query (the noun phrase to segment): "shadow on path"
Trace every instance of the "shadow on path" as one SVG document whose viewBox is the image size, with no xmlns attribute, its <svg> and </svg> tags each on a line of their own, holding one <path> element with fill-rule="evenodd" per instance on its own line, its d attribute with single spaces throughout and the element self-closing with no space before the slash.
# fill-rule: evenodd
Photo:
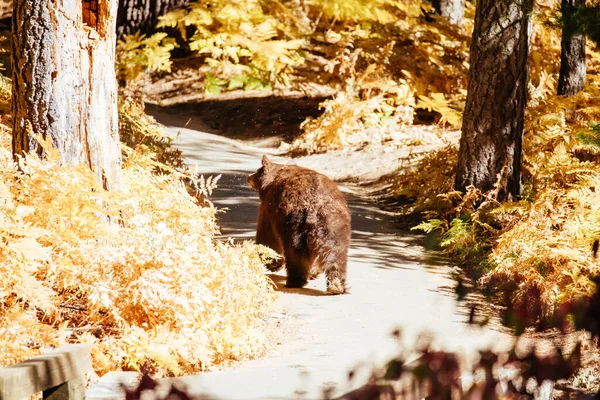
<svg viewBox="0 0 600 400">
<path fill-rule="evenodd" d="M 294 139 L 300 134 L 300 124 L 308 117 L 316 117 L 322 113 L 318 106 L 325 98 L 293 97 L 270 97 L 245 98 L 225 100 L 207 100 L 200 102 L 164 107 L 151 104 L 146 104 L 146 111 L 155 117 L 158 122 L 177 127 L 184 127 L 200 131 L 224 135 L 231 138 L 244 139 L 263 139 L 267 137 L 281 137 L 286 141 Z"/>
<path fill-rule="evenodd" d="M 271 273 L 266 275 L 274 282 L 278 291 L 287 293 L 291 293 L 309 296 L 329 296 L 324 290 L 319 290 L 311 288 L 290 288 L 286 287 L 286 279 L 285 275 L 281 275 L 277 273 Z M 284 270 L 279 272 L 285 274 Z"/>
</svg>

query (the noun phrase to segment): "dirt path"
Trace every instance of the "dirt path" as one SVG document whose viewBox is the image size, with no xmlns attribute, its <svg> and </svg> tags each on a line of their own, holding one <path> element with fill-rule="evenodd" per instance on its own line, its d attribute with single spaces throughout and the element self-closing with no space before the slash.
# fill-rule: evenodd
<svg viewBox="0 0 600 400">
<path fill-rule="evenodd" d="M 401 345 L 411 348 L 421 333 L 429 331 L 437 348 L 462 351 L 466 359 L 474 357 L 479 349 L 507 350 L 512 343 L 511 337 L 499 328 L 474 328 L 468 324 L 468 310 L 456 303 L 453 290 L 452 269 L 438 252 L 424 250 L 422 237 L 399 230 L 392 217 L 355 193 L 350 187 L 341 185 L 351 209 L 353 230 L 348 269 L 350 294 L 339 296 L 324 296 L 325 280 L 322 276 L 303 289 L 286 289 L 284 272 L 270 275 L 280 291 L 278 302 L 281 312 L 273 316 L 273 322 L 278 325 L 279 341 L 265 358 L 237 364 L 233 369 L 179 378 L 193 394 L 208 394 L 210 398 L 230 400 L 320 398 L 324 387 L 336 386 L 334 394 L 339 395 L 363 385 L 375 366 L 380 366 L 397 354 Z M 271 154 L 276 162 L 285 162 L 289 160 L 276 154 L 277 139 L 239 141 L 196 130 L 179 128 L 186 125 L 203 130 L 203 124 L 171 111 L 153 109 L 152 113 L 170 134 L 180 134 L 175 145 L 182 150 L 187 163 L 199 164 L 199 170 L 208 175 L 223 175 L 211 199 L 218 208 L 228 208 L 228 212 L 218 215 L 223 237 L 241 240 L 254 238 L 259 201 L 257 194 L 247 186 L 246 176 L 259 168 L 261 154 Z M 398 158 L 407 155 L 403 148 L 355 155 L 334 154 L 300 158 L 296 162 L 340 179 L 373 179 L 397 165 Z M 401 341 L 393 339 L 391 333 L 397 327 L 403 332 Z M 119 373 L 106 380 L 116 380 L 136 377 Z M 351 369 L 357 371 L 353 380 L 348 382 L 348 373 Z"/>
<path fill-rule="evenodd" d="M 422 332 L 432 332 L 435 344 L 441 348 L 462 351 L 470 357 L 479 349 L 491 346 L 505 350 L 512 342 L 508 335 L 492 328 L 480 329 L 471 327 L 466 323 L 468 311 L 457 304 L 452 290 L 454 283 L 450 277 L 451 269 L 438 253 L 424 250 L 421 237 L 397 230 L 391 217 L 343 186 L 351 210 L 353 230 L 348 277 L 352 293 L 342 296 L 324 296 L 325 282 L 323 277 L 311 282 L 307 288 L 290 290 L 285 288 L 284 273 L 270 275 L 280 290 L 279 303 L 283 313 L 276 315 L 280 333 L 279 343 L 266 358 L 243 363 L 235 370 L 207 373 L 198 376 L 181 378 L 194 393 L 209 393 L 221 399 L 247 399 L 290 398 L 303 393 L 306 398 L 318 398 L 323 386 L 338 383 L 338 394 L 361 385 L 374 365 L 380 365 L 397 353 L 399 344 L 390 335 L 395 328 L 402 329 L 402 342 L 410 346 Z M 259 200 L 256 193 L 246 185 L 246 176 L 258 168 L 261 154 L 271 154 L 277 162 L 288 162 L 286 158 L 275 156 L 276 150 L 265 146 L 269 141 L 245 143 L 198 131 L 172 127 L 165 129 L 170 133 L 180 135 L 175 145 L 182 150 L 187 162 L 199 164 L 200 170 L 207 174 L 222 174 L 218 189 L 214 193 L 212 199 L 217 207 L 230 209 L 218 218 L 224 236 L 237 240 L 254 238 Z M 297 160 L 297 163 L 337 176 L 352 167 L 359 176 L 364 169 L 356 168 L 357 162 L 364 166 L 377 164 L 390 155 L 381 153 L 359 161 L 339 155 L 309 157 Z M 169 125 L 181 125 L 181 117 L 156 113 L 159 121 Z M 347 383 L 348 372 L 358 366 L 362 366 L 356 380 Z"/>
</svg>

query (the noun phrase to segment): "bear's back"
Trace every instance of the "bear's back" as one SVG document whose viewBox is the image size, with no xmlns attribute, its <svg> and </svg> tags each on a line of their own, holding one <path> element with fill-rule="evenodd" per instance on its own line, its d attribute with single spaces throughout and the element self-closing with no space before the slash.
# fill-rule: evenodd
<svg viewBox="0 0 600 400">
<path fill-rule="evenodd" d="M 293 218 L 297 214 L 301 213 L 303 219 L 313 223 L 324 220 L 328 220 L 336 225 L 340 224 L 349 226 L 350 217 L 345 198 L 334 182 L 324 175 L 309 169 L 293 165 L 279 165 L 264 191 L 263 203 L 283 219 Z"/>
</svg>

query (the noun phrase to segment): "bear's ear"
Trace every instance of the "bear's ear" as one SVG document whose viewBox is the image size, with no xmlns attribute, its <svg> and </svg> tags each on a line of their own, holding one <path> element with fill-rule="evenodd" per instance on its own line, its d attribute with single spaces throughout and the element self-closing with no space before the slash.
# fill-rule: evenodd
<svg viewBox="0 0 600 400">
<path fill-rule="evenodd" d="M 265 169 L 269 169 L 273 164 L 267 157 L 266 155 L 263 155 L 262 160 L 262 165 Z"/>
</svg>

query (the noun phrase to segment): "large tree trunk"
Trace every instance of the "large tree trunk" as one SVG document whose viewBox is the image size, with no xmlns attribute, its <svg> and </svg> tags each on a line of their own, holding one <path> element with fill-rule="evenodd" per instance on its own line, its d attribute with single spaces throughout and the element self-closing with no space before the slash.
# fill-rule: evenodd
<svg viewBox="0 0 600 400">
<path fill-rule="evenodd" d="M 120 39 L 125 34 L 133 34 L 138 31 L 144 34 L 151 34 L 154 30 L 158 22 L 159 17 L 174 9 L 185 7 L 190 3 L 190 0 L 119 0 L 119 8 L 117 22 L 118 29 L 117 34 Z"/>
<path fill-rule="evenodd" d="M 462 26 L 464 18 L 465 0 L 434 0 L 432 1 L 435 11 L 440 15 L 448 18 L 451 23 L 460 26 Z"/>
<path fill-rule="evenodd" d="M 492 189 L 497 180 L 497 176 L 506 165 L 506 174 L 502 182 L 503 188 L 499 193 L 500 199 L 520 195 L 521 180 L 522 141 L 527 92 L 529 39 L 531 31 L 531 18 L 532 0 L 477 0 L 475 24 L 471 48 L 468 92 L 463 121 L 455 188 L 464 192 L 470 184 L 485 192 Z"/>
<path fill-rule="evenodd" d="M 561 5 L 561 9 L 564 21 L 564 26 L 562 34 L 561 53 L 561 61 L 557 92 L 560 95 L 573 95 L 584 89 L 586 78 L 586 38 L 584 34 L 576 32 L 576 27 L 571 19 L 574 11 L 580 6 L 585 6 L 585 0 L 562 0 Z"/>
<path fill-rule="evenodd" d="M 118 131 L 117 88 L 114 64 L 115 60 L 115 26 L 117 7 L 116 0 L 80 0 L 76 1 L 34 0 L 14 0 L 12 57 L 13 81 L 13 114 L 14 118 L 13 149 L 16 156 L 29 152 L 34 152 L 44 156 L 44 151 L 33 134 L 48 138 L 59 152 L 64 163 L 89 165 L 105 189 L 114 189 L 120 186 L 121 151 Z"/>
</svg>

